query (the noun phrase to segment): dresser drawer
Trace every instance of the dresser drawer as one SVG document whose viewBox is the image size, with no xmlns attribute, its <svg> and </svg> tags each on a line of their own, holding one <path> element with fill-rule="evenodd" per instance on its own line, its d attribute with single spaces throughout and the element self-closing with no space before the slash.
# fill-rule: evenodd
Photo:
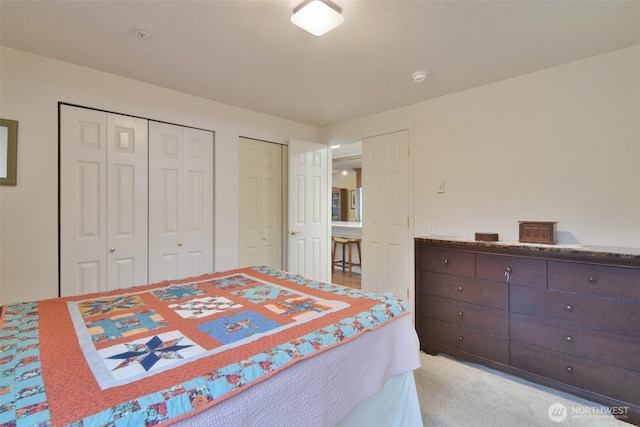
<svg viewBox="0 0 640 427">
<path fill-rule="evenodd" d="M 471 278 L 428 272 L 422 272 L 421 279 L 421 292 L 448 298 L 496 308 L 504 310 L 508 310 L 508 285 L 494 282 L 480 281 Z"/>
<path fill-rule="evenodd" d="M 509 340 L 507 339 L 465 328 L 461 326 L 435 320 L 422 318 L 421 321 L 421 331 L 420 340 L 424 341 L 423 346 L 437 349 L 445 352 L 449 349 L 465 352 L 502 363 L 508 363 L 509 359 Z"/>
<path fill-rule="evenodd" d="M 568 323 L 536 318 L 512 313 L 510 317 L 510 338 L 514 340 L 592 360 L 602 362 L 632 370 L 640 371 L 640 339 L 578 326 Z"/>
<path fill-rule="evenodd" d="M 510 286 L 510 312 L 524 314 L 540 318 L 558 320 L 598 329 L 615 332 L 623 335 L 640 336 L 640 305 L 618 301 L 608 300 L 565 292 L 538 289 L 521 286 Z"/>
<path fill-rule="evenodd" d="M 548 266 L 548 288 L 569 291 L 611 298 L 628 300 L 632 302 L 640 302 L 640 268 L 607 266 L 601 265 L 580 263 L 549 261 Z"/>
<path fill-rule="evenodd" d="M 532 346 L 515 341 L 511 341 L 510 350 L 511 365 L 518 368 L 586 390 L 594 392 L 635 405 L 640 405 L 640 373 L 589 360 Z"/>
<path fill-rule="evenodd" d="M 431 318 L 466 327 L 467 328 L 507 338 L 509 337 L 509 313 L 506 311 L 458 301 L 427 295 L 422 295 L 422 315 Z"/>
<path fill-rule="evenodd" d="M 421 254 L 421 269 L 429 271 L 469 277 L 475 277 L 475 254 L 468 252 L 454 251 L 435 249 L 422 249 Z"/>
<path fill-rule="evenodd" d="M 480 254 L 476 255 L 476 277 L 477 279 L 544 288 L 547 286 L 547 264 L 546 260 L 538 259 L 532 259 L 509 256 Z"/>
</svg>

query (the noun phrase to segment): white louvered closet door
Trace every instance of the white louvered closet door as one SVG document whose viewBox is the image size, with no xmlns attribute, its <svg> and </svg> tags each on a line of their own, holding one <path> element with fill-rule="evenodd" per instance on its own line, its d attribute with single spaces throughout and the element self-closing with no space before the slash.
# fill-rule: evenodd
<svg viewBox="0 0 640 427">
<path fill-rule="evenodd" d="M 149 194 L 149 282 L 154 282 L 195 276 L 213 271 L 213 132 L 150 121 L 149 126 L 149 182 L 151 190 Z"/>
<path fill-rule="evenodd" d="M 147 120 L 88 109 L 64 105 L 61 108 L 60 158 L 60 268 L 62 296 L 75 295 L 127 287 L 147 283 L 147 140 Z"/>
</svg>

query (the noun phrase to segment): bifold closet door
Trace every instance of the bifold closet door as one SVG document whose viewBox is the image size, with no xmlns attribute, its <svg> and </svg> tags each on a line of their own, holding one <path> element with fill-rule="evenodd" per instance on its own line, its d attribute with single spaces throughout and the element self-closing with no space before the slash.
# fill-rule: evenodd
<svg viewBox="0 0 640 427">
<path fill-rule="evenodd" d="M 245 138 L 240 138 L 239 197 L 239 225 L 238 266 L 266 265 L 278 269 L 282 269 L 282 217 L 283 213 L 282 200 L 282 145 Z"/>
<path fill-rule="evenodd" d="M 60 112 L 60 271 L 62 296 L 75 295 L 128 287 L 147 283 L 147 219 L 148 181 L 147 158 L 148 127 L 147 120 L 76 107 L 63 105 Z"/>
<path fill-rule="evenodd" d="M 149 194 L 149 281 L 154 282 L 195 276 L 213 271 L 213 132 L 149 121 L 149 182 L 151 190 Z"/>
</svg>

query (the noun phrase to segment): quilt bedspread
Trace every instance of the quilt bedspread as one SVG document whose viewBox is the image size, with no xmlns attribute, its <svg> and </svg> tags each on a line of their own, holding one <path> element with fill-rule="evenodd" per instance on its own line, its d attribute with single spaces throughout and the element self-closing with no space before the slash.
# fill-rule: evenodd
<svg viewBox="0 0 640 427">
<path fill-rule="evenodd" d="M 265 267 L 252 267 L 193 278 L 103 293 L 7 305 L 3 307 L 0 322 L 0 426 L 111 426 L 168 424 L 200 412 L 299 361 L 346 342 L 369 330 L 376 329 L 395 318 L 408 314 L 408 306 L 392 294 L 378 294 L 306 279 L 300 276 Z"/>
</svg>

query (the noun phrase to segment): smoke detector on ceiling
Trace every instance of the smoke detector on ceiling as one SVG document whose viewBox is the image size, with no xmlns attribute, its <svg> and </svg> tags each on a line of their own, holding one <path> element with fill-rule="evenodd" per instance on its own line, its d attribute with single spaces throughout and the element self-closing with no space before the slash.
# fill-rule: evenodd
<svg viewBox="0 0 640 427">
<path fill-rule="evenodd" d="M 415 71 L 411 76 L 413 80 L 415 83 L 419 83 L 424 81 L 428 78 L 429 74 L 427 71 Z"/>
</svg>

